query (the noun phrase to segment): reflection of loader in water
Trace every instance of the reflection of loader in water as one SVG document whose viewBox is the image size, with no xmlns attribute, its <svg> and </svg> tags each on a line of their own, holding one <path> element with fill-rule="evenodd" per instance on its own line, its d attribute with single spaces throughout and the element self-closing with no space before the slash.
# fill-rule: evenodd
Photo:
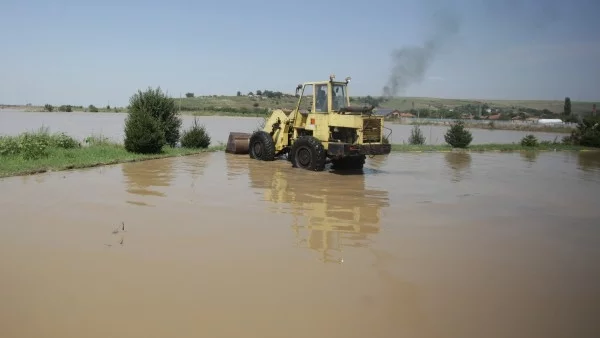
<svg viewBox="0 0 600 338">
<path fill-rule="evenodd" d="M 342 252 L 344 247 L 366 247 L 369 241 L 368 235 L 378 233 L 380 229 L 380 214 L 382 207 L 388 207 L 388 192 L 365 188 L 365 175 L 330 175 L 316 182 L 314 176 L 307 173 L 295 171 L 286 165 L 286 161 L 279 161 L 268 163 L 257 161 L 244 161 L 247 166 L 250 184 L 253 188 L 264 189 L 264 199 L 273 203 L 277 211 L 292 214 L 294 219 L 292 227 L 299 244 L 322 253 L 322 262 L 341 262 L 341 258 L 331 257 L 334 252 Z M 234 155 L 229 155 L 229 162 L 237 161 Z"/>
</svg>

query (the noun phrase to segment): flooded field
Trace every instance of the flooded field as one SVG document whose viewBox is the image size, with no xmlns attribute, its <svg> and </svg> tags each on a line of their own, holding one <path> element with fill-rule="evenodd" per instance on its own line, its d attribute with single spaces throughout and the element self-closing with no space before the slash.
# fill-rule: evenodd
<svg viewBox="0 0 600 338">
<path fill-rule="evenodd" d="M 43 125 L 49 127 L 52 132 L 64 132 L 79 139 L 83 139 L 95 132 L 120 142 L 124 139 L 124 121 L 127 115 L 122 113 L 41 113 L 0 110 L 0 135 L 16 135 L 24 131 L 36 129 Z M 205 125 L 215 146 L 219 141 L 226 144 L 230 131 L 251 132 L 262 123 L 262 118 L 204 116 L 198 118 L 200 122 Z M 473 135 L 473 140 L 472 144 L 520 142 L 521 138 L 528 134 L 535 134 L 539 140 L 560 141 L 565 134 L 555 133 L 500 130 L 470 129 Z M 386 135 L 391 131 L 390 137 L 393 144 L 407 142 L 413 126 L 388 123 L 386 125 L 390 130 L 383 131 Z M 426 139 L 427 144 L 445 144 L 444 135 L 448 128 L 443 126 L 422 126 L 421 129 Z M 183 115 L 183 127 L 186 128 L 192 125 L 194 117 Z"/>
<path fill-rule="evenodd" d="M 545 337 L 600 337 L 597 317 L 600 312 L 600 157 L 598 153 L 486 154 L 450 153 L 424 154 L 393 154 L 388 157 L 369 160 L 363 174 L 317 173 L 291 168 L 286 160 L 266 163 L 220 152 L 66 172 L 0 179 L 0 337 L 361 337 Z"/>
</svg>

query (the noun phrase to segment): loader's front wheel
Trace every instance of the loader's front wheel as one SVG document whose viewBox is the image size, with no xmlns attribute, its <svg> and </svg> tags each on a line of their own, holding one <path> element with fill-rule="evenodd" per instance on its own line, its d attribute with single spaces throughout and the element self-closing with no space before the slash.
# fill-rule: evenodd
<svg viewBox="0 0 600 338">
<path fill-rule="evenodd" d="M 289 154 L 289 158 L 292 163 L 293 167 L 297 167 L 313 171 L 320 171 L 324 170 L 326 162 L 326 152 L 321 142 L 313 136 L 300 136 L 293 144 Z"/>
<path fill-rule="evenodd" d="M 249 156 L 254 159 L 265 161 L 273 161 L 275 157 L 275 145 L 273 140 L 269 133 L 262 131 L 258 131 L 253 133 L 249 141 Z"/>
</svg>

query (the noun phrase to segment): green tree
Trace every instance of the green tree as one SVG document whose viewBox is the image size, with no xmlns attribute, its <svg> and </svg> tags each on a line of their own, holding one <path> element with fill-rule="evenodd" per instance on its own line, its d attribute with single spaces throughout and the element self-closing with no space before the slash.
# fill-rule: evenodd
<svg viewBox="0 0 600 338">
<path fill-rule="evenodd" d="M 166 142 L 165 134 L 161 127 L 159 120 L 155 118 L 149 113 L 143 110 L 134 110 L 129 112 L 129 114 L 125 122 L 125 135 L 124 146 L 127 151 L 135 153 L 141 153 L 145 154 L 152 153 L 160 153 Z"/>
<path fill-rule="evenodd" d="M 577 129 L 572 131 L 570 135 L 563 138 L 564 143 L 584 146 L 600 148 L 600 117 L 596 116 L 590 116 L 582 119 L 578 124 Z"/>
<path fill-rule="evenodd" d="M 452 125 L 448 130 L 444 137 L 446 142 L 450 145 L 455 148 L 465 148 L 471 143 L 472 139 L 472 135 L 469 131 L 465 129 L 464 121 L 458 121 Z"/>
<path fill-rule="evenodd" d="M 62 105 L 60 106 L 59 106 L 58 110 L 61 112 L 72 112 L 72 106 L 70 105 Z"/>
<path fill-rule="evenodd" d="M 190 98 L 194 97 L 194 93 L 189 92 L 184 95 L 188 98 Z"/>
<path fill-rule="evenodd" d="M 568 116 L 571 115 L 571 101 L 569 97 L 566 97 L 564 103 L 564 109 L 563 114 Z"/>
<path fill-rule="evenodd" d="M 176 145 L 179 140 L 182 121 L 180 116 L 174 99 L 169 97 L 158 87 L 157 89 L 148 88 L 145 92 L 139 91 L 130 98 L 129 113 L 134 114 L 141 113 L 148 114 L 157 121 L 158 126 L 164 135 L 166 143 L 172 147 Z"/>
</svg>

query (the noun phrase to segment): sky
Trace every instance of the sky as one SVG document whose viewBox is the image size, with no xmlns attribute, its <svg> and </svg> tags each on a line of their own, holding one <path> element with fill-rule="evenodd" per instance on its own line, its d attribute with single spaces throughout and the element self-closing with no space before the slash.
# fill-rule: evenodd
<svg viewBox="0 0 600 338">
<path fill-rule="evenodd" d="M 159 87 L 174 97 L 190 92 L 200 95 L 232 95 L 265 89 L 293 93 L 297 84 L 306 81 L 326 80 L 331 73 L 339 79 L 351 76 L 349 95 L 382 95 L 490 99 L 563 99 L 568 96 L 575 101 L 600 99 L 600 0 L 575 0 L 571 2 L 552 0 L 463 0 L 359 1 L 355 0 L 303 1 L 211 1 L 104 1 L 0 0 L 0 104 L 107 105 L 126 106 L 132 94 L 150 87 Z"/>
</svg>

